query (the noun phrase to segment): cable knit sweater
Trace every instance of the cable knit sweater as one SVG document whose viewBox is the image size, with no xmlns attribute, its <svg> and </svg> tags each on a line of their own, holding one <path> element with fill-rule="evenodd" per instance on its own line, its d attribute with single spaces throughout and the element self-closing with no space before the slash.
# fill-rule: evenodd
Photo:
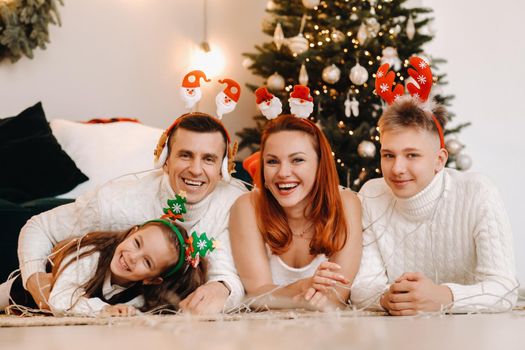
<svg viewBox="0 0 525 350">
<path fill-rule="evenodd" d="M 114 231 L 128 229 L 133 226 L 161 216 L 167 201 L 175 195 L 170 185 L 168 176 L 160 169 L 140 175 L 133 175 L 120 178 L 80 197 L 73 203 L 61 206 L 31 218 L 21 230 L 18 252 L 24 287 L 28 277 L 37 272 L 44 272 L 46 259 L 53 246 L 62 240 L 95 231 Z M 194 231 L 207 233 L 208 237 L 213 237 L 221 242 L 221 248 L 210 254 L 208 258 L 209 264 L 208 281 L 224 281 L 232 291 L 225 307 L 229 308 L 236 306 L 244 295 L 244 289 L 235 268 L 232 256 L 228 229 L 229 211 L 233 203 L 245 190 L 243 185 L 234 179 L 229 183 L 220 181 L 214 191 L 197 204 L 187 205 L 186 221 L 180 224 L 190 233 Z"/>
<path fill-rule="evenodd" d="M 478 174 L 460 172 L 447 168 L 437 174 L 426 188 L 411 198 L 406 199 L 396 198 L 383 178 L 371 180 L 364 185 L 360 192 L 363 208 L 364 248 L 360 270 L 352 287 L 351 300 L 359 308 L 381 308 L 379 301 L 380 296 L 394 280 L 405 272 L 421 272 L 438 284 L 447 285 L 452 292 L 454 302 L 450 312 L 491 311 L 504 311 L 515 305 L 517 298 L 517 287 L 511 227 L 498 191 L 486 178 Z"/>
</svg>

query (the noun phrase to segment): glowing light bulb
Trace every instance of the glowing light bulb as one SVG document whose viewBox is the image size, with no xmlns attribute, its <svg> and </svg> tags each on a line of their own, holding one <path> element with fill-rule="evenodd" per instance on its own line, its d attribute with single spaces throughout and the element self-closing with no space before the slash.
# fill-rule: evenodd
<svg viewBox="0 0 525 350">
<path fill-rule="evenodd" d="M 219 48 L 215 47 L 212 48 L 208 46 L 209 51 L 205 51 L 202 45 L 194 50 L 192 62 L 192 69 L 198 69 L 204 71 L 208 77 L 216 77 L 220 75 L 223 71 L 225 66 L 225 58 L 223 52 Z"/>
</svg>

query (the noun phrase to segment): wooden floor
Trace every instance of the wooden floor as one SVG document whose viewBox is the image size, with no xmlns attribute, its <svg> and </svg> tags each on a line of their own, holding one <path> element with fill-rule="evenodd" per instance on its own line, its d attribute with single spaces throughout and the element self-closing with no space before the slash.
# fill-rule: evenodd
<svg viewBox="0 0 525 350">
<path fill-rule="evenodd" d="M 16 326 L 16 322 L 6 326 L 6 318 L 0 316 L 0 349 L 36 350 L 84 349 L 89 350 L 122 349 L 126 350 L 139 349 L 143 350 L 180 349 L 321 349 L 325 350 L 342 349 L 399 349 L 410 350 L 493 349 L 498 350 L 525 349 L 525 310 L 501 314 L 426 316 L 411 317 L 359 316 L 349 313 L 315 314 L 287 312 L 275 313 L 264 313 L 208 319 L 180 315 L 164 317 L 152 316 L 100 321 L 108 324 L 96 324 L 97 320 L 90 320 L 88 325 L 58 325 L 65 323 L 57 319 L 54 326 Z M 33 324 L 38 325 L 39 319 L 35 317 Z"/>
</svg>

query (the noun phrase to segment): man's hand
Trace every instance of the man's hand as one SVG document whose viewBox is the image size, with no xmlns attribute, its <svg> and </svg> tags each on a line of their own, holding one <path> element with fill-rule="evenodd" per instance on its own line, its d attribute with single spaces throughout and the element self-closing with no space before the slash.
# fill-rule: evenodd
<svg viewBox="0 0 525 350">
<path fill-rule="evenodd" d="M 222 311 L 230 292 L 226 286 L 222 283 L 217 281 L 213 281 L 205 284 L 199 287 L 182 301 L 181 301 L 179 305 L 182 310 L 188 312 L 195 314 L 203 314 L 218 313 Z"/>
<path fill-rule="evenodd" d="M 400 316 L 415 315 L 421 311 L 439 311 L 442 307 L 450 304 L 453 300 L 452 293 L 448 287 L 443 285 L 438 285 L 421 273 L 417 272 L 405 273 L 397 279 L 383 295 L 380 301 L 382 306 L 392 315 Z"/>
<path fill-rule="evenodd" d="M 101 316 L 107 317 L 122 316 L 133 316 L 137 314 L 137 309 L 134 307 L 129 305 L 123 304 L 117 304 L 115 305 L 109 305 L 105 306 L 101 312 Z"/>
<path fill-rule="evenodd" d="M 48 273 L 39 272 L 31 275 L 28 279 L 26 284 L 26 288 L 33 298 L 36 304 L 40 309 L 45 310 L 49 310 L 50 308 L 48 304 L 48 301 L 51 290 L 52 274 Z"/>
</svg>

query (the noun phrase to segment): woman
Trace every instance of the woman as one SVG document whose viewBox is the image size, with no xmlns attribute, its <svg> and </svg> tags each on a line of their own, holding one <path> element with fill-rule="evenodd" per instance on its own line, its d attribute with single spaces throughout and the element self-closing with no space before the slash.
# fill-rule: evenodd
<svg viewBox="0 0 525 350">
<path fill-rule="evenodd" d="M 337 173 L 330 147 L 326 138 L 315 124 L 306 119 L 301 119 L 293 115 L 282 115 L 267 124 L 261 139 L 260 167 L 257 181 L 261 184 L 252 191 L 241 196 L 232 207 L 230 215 L 230 232 L 234 261 L 248 296 L 260 296 L 269 294 L 292 299 L 318 310 L 327 310 L 344 306 L 349 296 L 349 288 L 358 270 L 361 256 L 362 242 L 360 201 L 352 191 L 339 189 Z M 287 298 L 287 306 L 292 306 Z"/>
</svg>

